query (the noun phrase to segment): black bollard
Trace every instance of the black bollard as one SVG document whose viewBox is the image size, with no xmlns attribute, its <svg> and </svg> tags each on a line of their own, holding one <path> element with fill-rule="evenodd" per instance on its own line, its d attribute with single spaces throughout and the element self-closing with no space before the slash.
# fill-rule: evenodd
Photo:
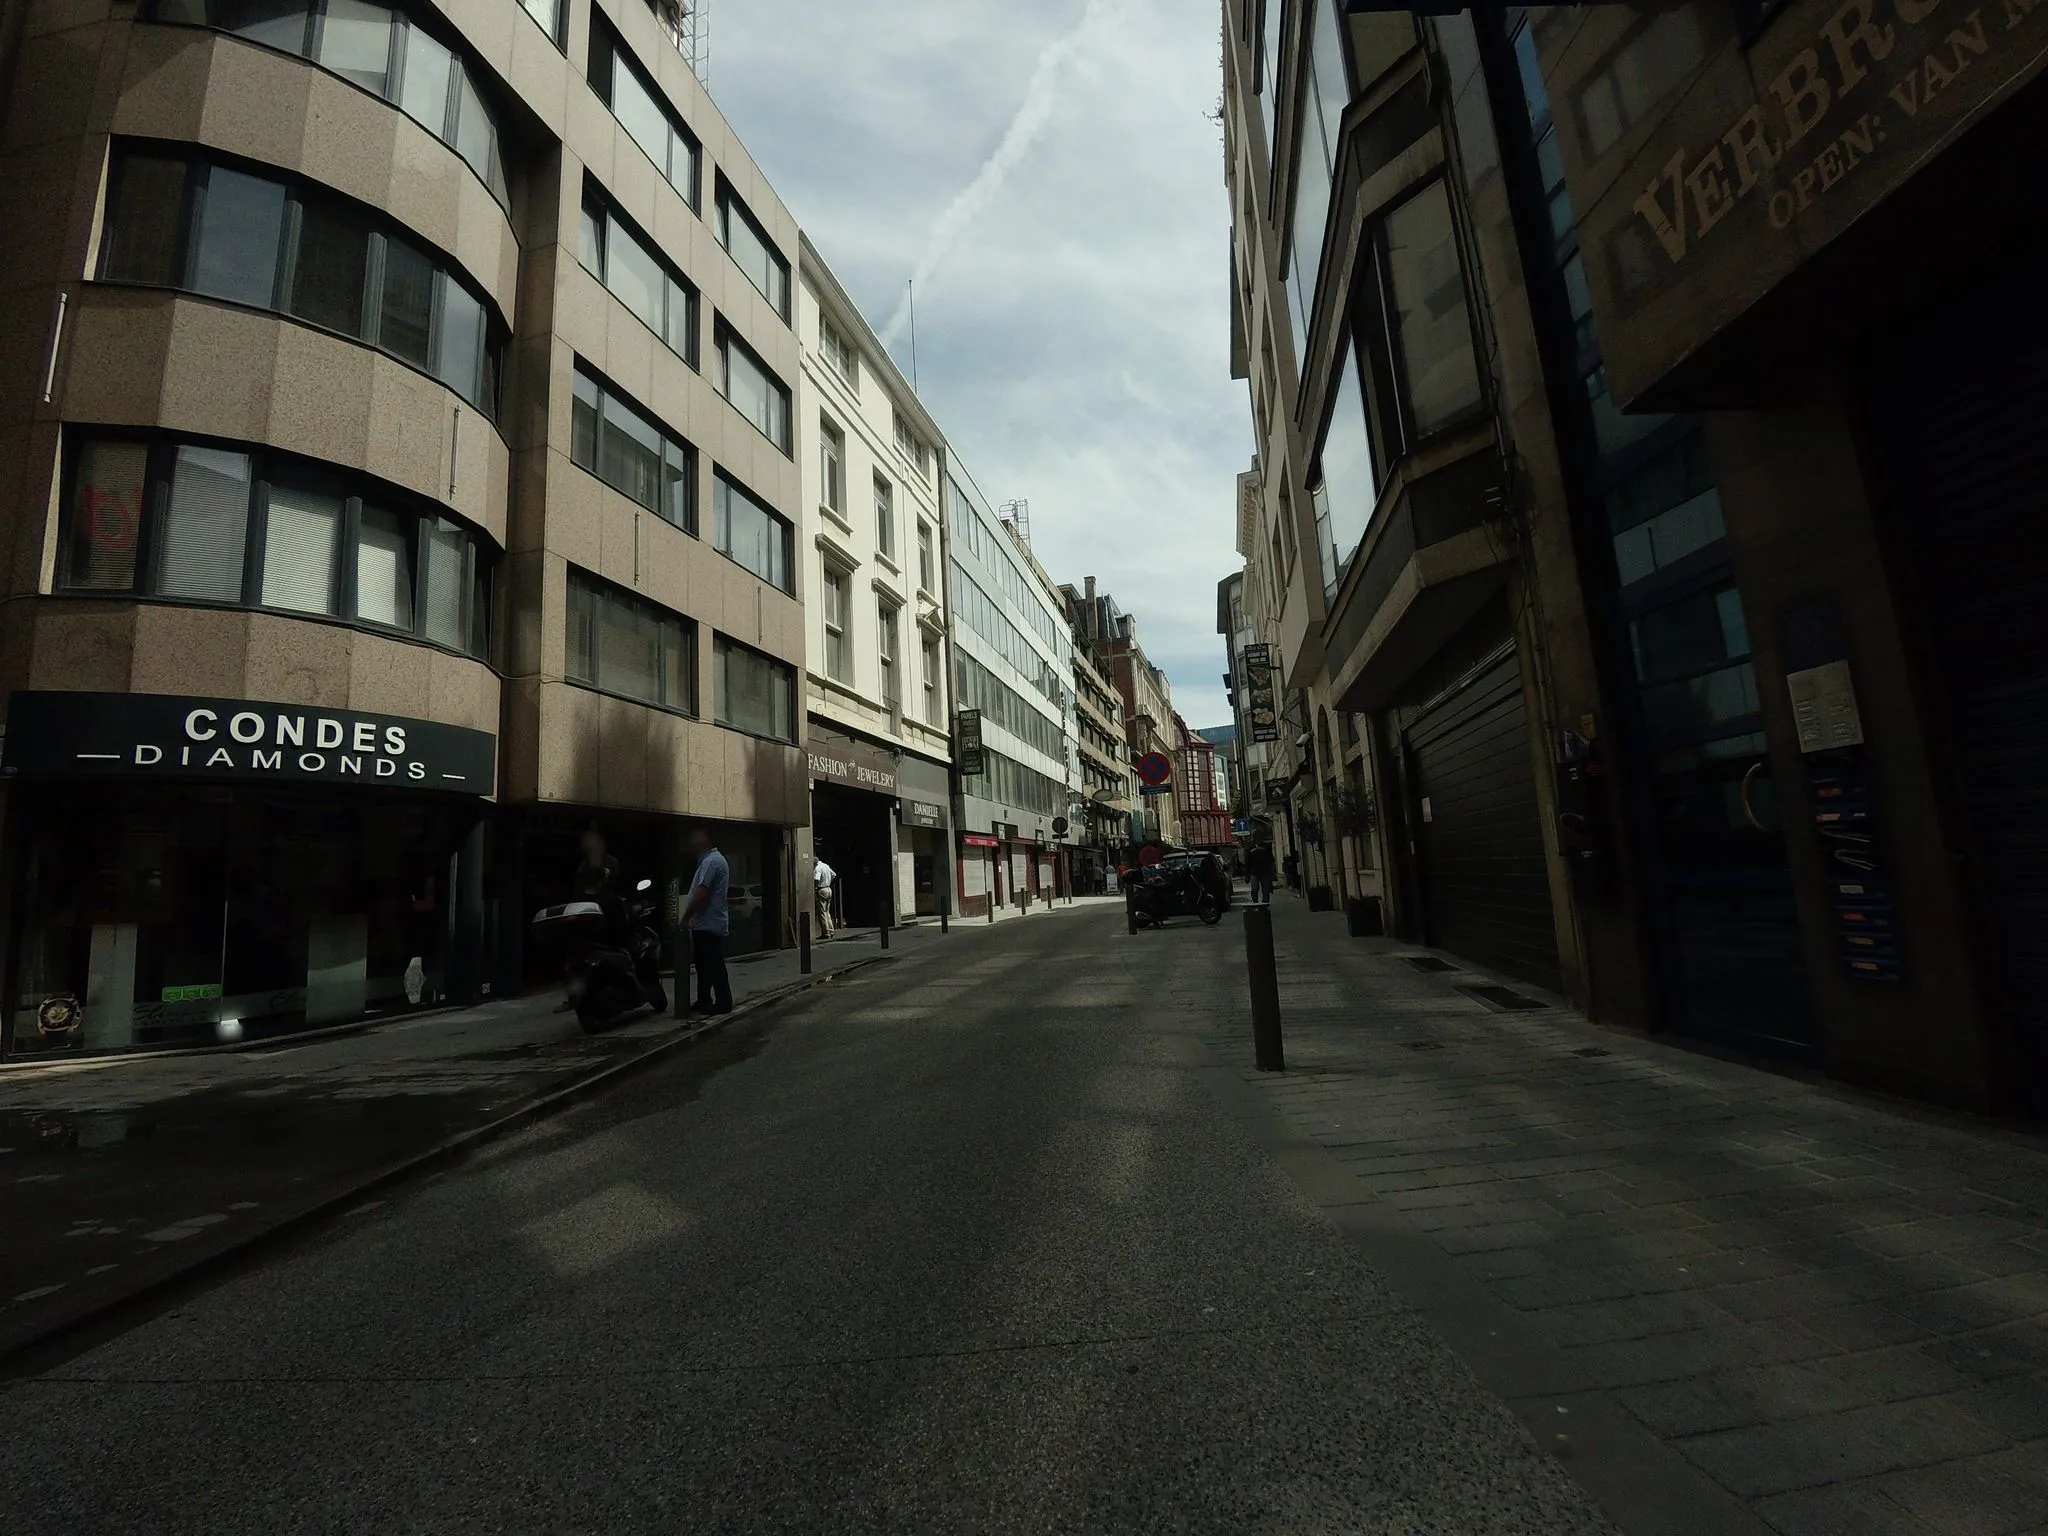
<svg viewBox="0 0 2048 1536">
<path fill-rule="evenodd" d="M 879 931 L 880 947 L 885 951 L 890 948 L 890 930 L 893 923 L 893 889 L 882 913 Z"/>
<path fill-rule="evenodd" d="M 1263 1071 L 1283 1071 L 1285 1067 L 1282 1039 L 1280 1008 L 1270 909 L 1263 905 L 1246 905 L 1244 913 L 1248 975 L 1256 1069 Z"/>
<path fill-rule="evenodd" d="M 679 1021 L 688 1018 L 690 976 L 690 935 L 686 926 L 677 929 L 676 951 L 672 982 L 672 1016 Z"/>
<path fill-rule="evenodd" d="M 798 943 L 800 974 L 809 975 L 812 971 L 811 914 L 806 911 L 798 914 Z"/>
</svg>

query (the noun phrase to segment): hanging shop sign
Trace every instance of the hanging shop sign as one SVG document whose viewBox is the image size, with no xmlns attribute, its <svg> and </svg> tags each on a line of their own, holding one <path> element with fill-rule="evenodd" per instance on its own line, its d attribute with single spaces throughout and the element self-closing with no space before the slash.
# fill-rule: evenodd
<svg viewBox="0 0 2048 1536">
<path fill-rule="evenodd" d="M 887 752 L 821 727 L 814 722 L 810 726 L 807 748 L 811 779 L 893 796 L 897 789 L 896 763 Z"/>
<path fill-rule="evenodd" d="M 1620 173 L 1617 193 L 1580 228 L 1584 248 L 1604 255 L 1586 263 L 1597 311 L 1627 319 L 1601 333 L 1614 403 L 1629 407 L 1643 388 L 1698 351 L 1707 336 L 1747 309 L 1791 270 L 1847 230 L 2038 71 L 2048 50 L 2048 6 L 2034 0 L 1853 0 L 1789 11 L 1742 50 L 1741 67 L 1716 77 L 1717 88 L 1686 91 Z M 1613 54 L 1588 60 L 1600 89 L 1644 66 L 1632 60 L 1642 34 L 1629 32 Z M 1690 22 L 1681 14 L 1663 23 L 1665 48 Z"/>
<path fill-rule="evenodd" d="M 986 768 L 982 735 L 982 716 L 980 710 L 964 710 L 956 712 L 954 738 L 957 768 L 961 776 L 974 777 L 982 775 Z"/>
<path fill-rule="evenodd" d="M 495 790 L 495 737 L 490 733 L 417 719 L 256 701 L 144 694 L 24 691 L 11 697 L 0 774 L 43 777 L 324 783 L 489 794 Z"/>
<path fill-rule="evenodd" d="M 1251 739 L 1254 743 L 1278 741 L 1279 727 L 1270 648 L 1266 643 L 1247 645 L 1242 654 L 1241 669 L 1249 694 L 1249 719 Z"/>
</svg>

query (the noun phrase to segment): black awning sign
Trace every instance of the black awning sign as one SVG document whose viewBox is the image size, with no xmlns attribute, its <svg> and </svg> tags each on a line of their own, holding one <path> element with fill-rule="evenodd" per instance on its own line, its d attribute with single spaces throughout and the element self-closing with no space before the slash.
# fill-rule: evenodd
<svg viewBox="0 0 2048 1536">
<path fill-rule="evenodd" d="M 488 795 L 495 791 L 495 737 L 489 733 L 424 720 L 256 701 L 143 694 L 29 691 L 16 693 L 10 699 L 0 773 L 10 776 L 258 781 L 343 784 Z"/>
</svg>

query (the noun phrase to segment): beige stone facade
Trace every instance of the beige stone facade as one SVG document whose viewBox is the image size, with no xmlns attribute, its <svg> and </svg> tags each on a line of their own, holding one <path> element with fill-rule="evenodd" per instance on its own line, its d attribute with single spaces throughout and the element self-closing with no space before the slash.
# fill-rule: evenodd
<svg viewBox="0 0 2048 1536">
<path fill-rule="evenodd" d="M 463 807 L 467 992 L 518 984 L 521 910 L 567 879 L 574 825 L 612 825 L 614 841 L 679 846 L 680 817 L 737 825 L 748 844 L 759 943 L 785 935 L 791 832 L 809 819 L 801 743 L 805 562 L 792 559 L 802 490 L 792 420 L 802 355 L 795 327 L 796 224 L 640 0 L 567 0 L 553 38 L 514 0 L 464 0 L 394 9 L 366 46 L 312 14 L 303 32 L 238 36 L 181 3 L 32 6 L 0 59 L 0 689 L 181 697 L 327 707 L 465 728 L 496 738 L 495 794 Z M 205 578 L 166 575 L 194 537 L 199 464 L 253 477 L 247 571 L 213 550 Z M 665 174 L 609 107 L 600 59 L 616 57 L 668 121 L 675 164 L 694 146 L 694 177 Z M 726 486 L 744 491 L 755 526 L 785 529 L 783 557 L 721 551 Z M 184 203 L 153 209 L 120 179 L 137 163 L 184 166 Z M 86 522 L 118 504 L 146 559 L 81 577 L 112 546 Z M 331 501 L 340 540 L 310 574 L 287 565 Z M 276 277 L 209 270 L 266 238 L 280 250 Z M 358 307 L 343 325 L 307 319 L 323 280 Z M 80 457 L 96 441 L 129 478 L 109 494 Z M 18 780 L 7 787 L 16 808 L 69 790 Z M 604 253 L 593 259 L 585 203 L 605 208 Z M 643 857 L 649 876 L 674 878 L 673 851 Z M 4 854 L 11 869 L 25 858 L 19 813 Z M 727 339 L 745 361 L 728 388 Z M 444 556 L 476 578 L 444 577 Z"/>
</svg>

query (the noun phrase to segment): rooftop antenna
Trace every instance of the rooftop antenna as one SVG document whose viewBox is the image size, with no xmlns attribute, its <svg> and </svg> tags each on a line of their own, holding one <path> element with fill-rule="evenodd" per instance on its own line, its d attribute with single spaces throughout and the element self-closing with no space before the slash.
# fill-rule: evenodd
<svg viewBox="0 0 2048 1536">
<path fill-rule="evenodd" d="M 1017 536 L 1027 547 L 1030 543 L 1029 502 L 1025 499 L 1018 499 L 1001 504 L 998 509 L 999 518 L 1014 531 Z"/>
<path fill-rule="evenodd" d="M 914 296 L 914 279 L 907 281 L 908 295 L 908 315 L 910 348 L 913 378 L 913 391 L 918 388 Z"/>
</svg>

